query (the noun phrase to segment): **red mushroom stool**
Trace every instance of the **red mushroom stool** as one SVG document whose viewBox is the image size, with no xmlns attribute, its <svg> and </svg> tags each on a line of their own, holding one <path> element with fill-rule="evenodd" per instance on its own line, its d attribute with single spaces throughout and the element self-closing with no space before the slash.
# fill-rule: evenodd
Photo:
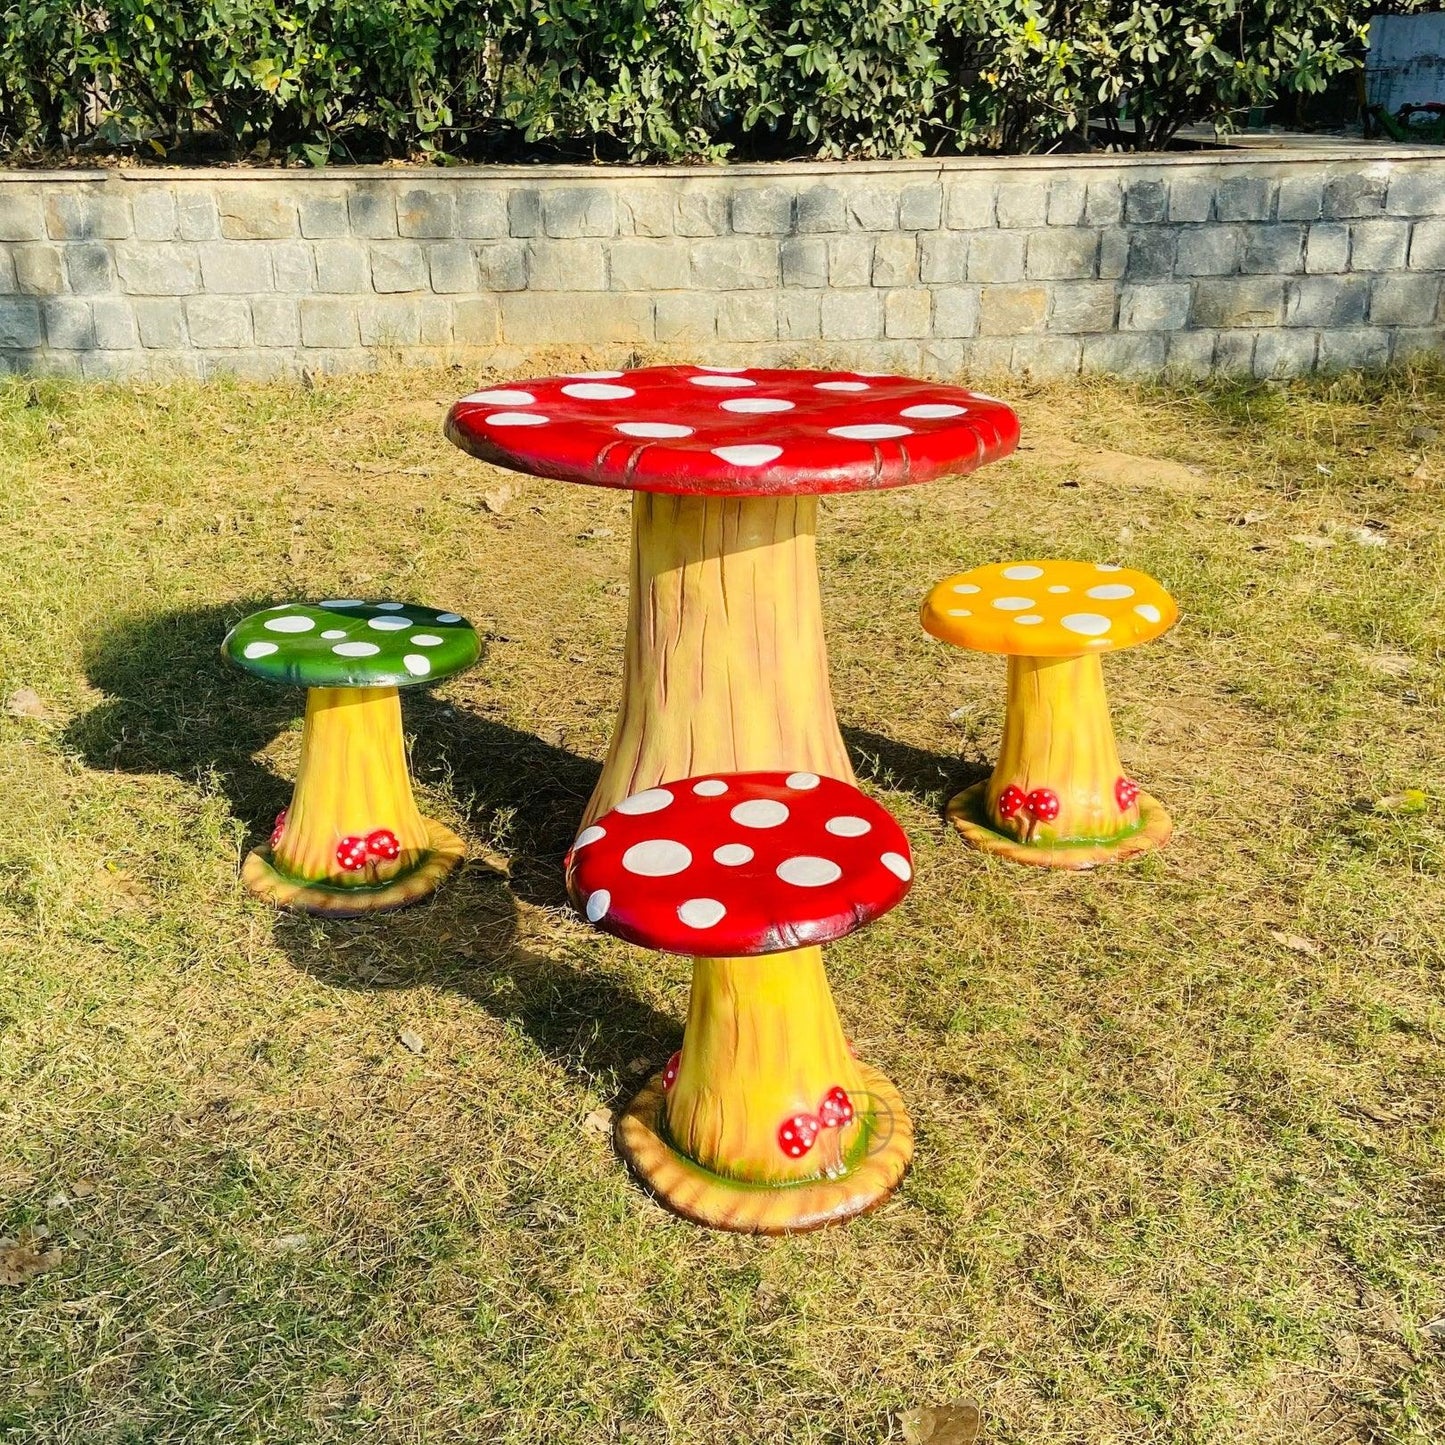
<svg viewBox="0 0 1445 1445">
<path fill-rule="evenodd" d="M 1075 870 L 1126 859 L 1165 846 L 1173 828 L 1165 807 L 1122 772 L 1104 688 L 1101 654 L 1147 642 L 1167 631 L 1178 619 L 1178 608 L 1165 589 L 1149 575 L 1109 564 L 1054 560 L 990 563 L 936 583 L 922 605 L 924 630 L 958 647 L 1007 656 L 1007 702 L 1000 754 L 991 777 L 954 797 L 947 806 L 949 819 L 972 846 L 1020 862 Z"/>
<path fill-rule="evenodd" d="M 856 1058 L 843 1032 L 823 968 L 820 945 L 842 937 L 894 907 L 908 891 L 913 871 L 907 838 L 889 813 L 849 784 L 811 772 L 770 772 L 695 776 L 638 792 L 580 832 L 567 861 L 568 890 L 575 904 L 595 927 L 645 947 L 693 956 L 692 994 L 682 1048 L 633 1100 L 617 1125 L 618 1148 L 647 1186 L 673 1211 L 709 1227 L 760 1233 L 802 1231 L 843 1220 L 878 1205 L 899 1184 L 912 1156 L 913 1128 L 896 1089 L 882 1073 Z"/>
<path fill-rule="evenodd" d="M 860 373 L 678 366 L 576 374 L 521 382 L 464 397 L 451 408 L 446 431 L 454 443 L 485 461 L 538 476 L 634 491 L 631 590 L 621 709 L 600 780 L 585 813 L 588 822 L 638 790 L 703 769 L 727 771 L 798 767 L 843 780 L 853 779 L 830 694 L 815 553 L 818 495 L 891 488 L 962 474 L 1009 453 L 1018 441 L 1018 419 L 1004 403 L 954 387 Z"/>
</svg>

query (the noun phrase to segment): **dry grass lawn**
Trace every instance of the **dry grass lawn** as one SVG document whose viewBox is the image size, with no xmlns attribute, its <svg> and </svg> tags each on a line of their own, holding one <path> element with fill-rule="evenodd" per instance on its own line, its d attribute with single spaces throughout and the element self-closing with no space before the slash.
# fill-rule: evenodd
<svg viewBox="0 0 1445 1445">
<path fill-rule="evenodd" d="M 1265 387 L 1007 386 L 1023 414 L 1026 449 L 974 478 L 824 503 L 823 581 L 839 710 L 862 777 L 911 834 L 919 879 L 904 907 L 829 952 L 845 1025 L 904 1091 L 920 1127 L 916 1168 L 891 1206 L 844 1229 L 779 1241 L 711 1235 L 671 1219 L 639 1192 L 586 1116 L 619 1103 L 680 1036 L 688 968 L 588 932 L 565 908 L 558 860 L 597 769 L 618 687 L 628 515 L 624 496 L 491 472 L 446 445 L 439 422 L 473 375 L 394 373 L 301 386 L 106 388 L 12 381 L 0 394 L 0 923 L 0 1235 L 30 1242 L 45 1270 L 0 1287 L 0 1440 L 21 1445 L 287 1445 L 291 1442 L 864 1445 L 899 1436 L 891 1411 L 975 1395 L 996 1445 L 1439 1443 L 1444 1429 L 1445 1295 L 1445 526 L 1445 374 Z M 265 601 L 331 594 L 393 595 L 457 608 L 490 635 L 483 665 L 406 706 L 424 803 L 471 842 L 474 861 L 431 905 L 370 924 L 326 924 L 268 913 L 238 886 L 238 860 L 288 798 L 302 698 L 223 669 L 216 647 L 230 621 Z M 918 599 L 943 572 L 1013 553 L 1122 560 L 1164 579 L 1185 613 L 1170 637 L 1106 662 L 1124 763 L 1174 810 L 1176 843 L 1139 866 L 1076 877 L 1019 869 L 967 852 L 939 817 L 949 791 L 980 775 L 999 738 L 1002 664 L 937 645 L 916 626 Z"/>
</svg>

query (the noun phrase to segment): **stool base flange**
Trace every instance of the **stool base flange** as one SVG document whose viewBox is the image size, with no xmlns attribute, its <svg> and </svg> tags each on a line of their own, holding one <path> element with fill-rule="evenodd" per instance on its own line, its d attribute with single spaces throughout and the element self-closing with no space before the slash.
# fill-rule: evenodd
<svg viewBox="0 0 1445 1445">
<path fill-rule="evenodd" d="M 281 909 L 337 919 L 354 918 L 406 908 L 430 896 L 463 859 L 466 847 L 459 837 L 438 821 L 425 818 L 428 848 L 416 867 L 375 887 L 342 887 L 292 878 L 279 872 L 274 865 L 268 844 L 250 851 L 243 864 L 240 877 L 252 893 Z"/>
<path fill-rule="evenodd" d="M 1119 838 L 1096 842 L 1028 844 L 994 830 L 984 810 L 987 781 L 977 783 L 952 798 L 946 808 L 948 819 L 971 847 L 1024 864 L 1072 870 L 1086 870 L 1103 864 L 1125 861 L 1165 846 L 1172 834 L 1172 822 L 1165 808 L 1155 797 L 1141 791 L 1137 797 L 1141 821 L 1139 829 Z"/>
<path fill-rule="evenodd" d="M 718 1176 L 677 1151 L 665 1136 L 662 1072 L 652 1075 L 619 1118 L 615 1130 L 616 1147 L 641 1182 L 666 1208 L 688 1220 L 707 1227 L 744 1233 L 783 1234 L 815 1230 L 866 1213 L 886 1201 L 904 1177 L 913 1154 L 913 1127 L 897 1088 L 878 1070 L 860 1062 L 866 1093 L 859 1101 L 865 1124 L 861 1156 L 855 1166 L 839 1177 L 780 1184 L 749 1183 Z"/>
</svg>

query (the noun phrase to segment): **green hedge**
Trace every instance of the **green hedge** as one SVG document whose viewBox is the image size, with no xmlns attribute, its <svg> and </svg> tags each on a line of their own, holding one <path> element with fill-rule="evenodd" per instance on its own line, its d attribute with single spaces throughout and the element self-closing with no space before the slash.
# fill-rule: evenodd
<svg viewBox="0 0 1445 1445">
<path fill-rule="evenodd" d="M 203 148 L 313 163 L 426 153 L 438 157 L 595 156 L 602 159 L 916 155 L 976 150 L 1026 151 L 1080 143 L 1091 123 L 1108 125 L 1127 144 L 1158 147 L 1185 123 L 1222 120 L 1281 96 L 1319 92 L 1332 76 L 1357 65 L 1365 7 L 1356 0 L 1189 0 L 1169 5 L 1137 5 L 1118 0 L 523 0 L 9 0 L 0 28 L 0 155 L 19 160 L 90 147 L 142 146 L 160 155 Z"/>
</svg>

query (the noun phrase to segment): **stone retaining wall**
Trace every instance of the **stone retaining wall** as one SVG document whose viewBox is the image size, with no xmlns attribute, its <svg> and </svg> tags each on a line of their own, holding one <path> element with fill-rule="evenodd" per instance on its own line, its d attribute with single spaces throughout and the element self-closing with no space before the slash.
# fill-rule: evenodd
<svg viewBox="0 0 1445 1445">
<path fill-rule="evenodd" d="M 368 367 L 381 360 L 492 361 L 503 367 L 540 346 L 585 344 L 598 357 L 637 349 L 758 362 L 821 359 L 833 364 L 944 375 L 990 370 L 1238 371 L 1267 376 L 1382 362 L 1441 349 L 1445 227 L 1445 156 L 1426 150 L 1198 153 L 1133 160 L 1089 157 L 690 169 L 488 168 L 453 170 L 0 172 L 0 370 L 61 370 L 99 377 L 288 373 Z"/>
</svg>

